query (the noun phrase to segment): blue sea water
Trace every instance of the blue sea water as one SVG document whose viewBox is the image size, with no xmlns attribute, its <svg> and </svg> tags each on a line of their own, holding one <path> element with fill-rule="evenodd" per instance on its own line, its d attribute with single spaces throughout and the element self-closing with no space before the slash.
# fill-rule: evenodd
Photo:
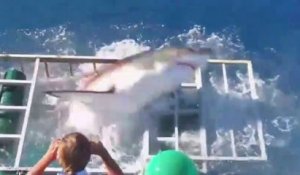
<svg viewBox="0 0 300 175">
<path fill-rule="evenodd" d="M 45 1 L 29 0 L 25 1 L 9 0 L 0 0 L 0 53 L 23 53 L 32 54 L 36 53 L 61 54 L 94 55 L 96 50 L 104 45 L 129 38 L 152 47 L 157 48 L 181 34 L 197 26 L 204 28 L 207 35 L 214 33 L 219 36 L 232 39 L 234 43 L 243 47 L 235 55 L 244 58 L 251 59 L 254 64 L 255 72 L 264 80 L 280 75 L 275 88 L 287 96 L 293 96 L 294 100 L 290 105 L 289 110 L 281 109 L 264 119 L 269 121 L 268 117 L 285 116 L 293 116 L 298 122 L 300 118 L 300 105 L 299 101 L 300 87 L 299 79 L 300 69 L 300 0 L 254 0 L 250 1 L 234 0 L 219 1 L 215 0 L 191 0 L 187 1 L 173 0 L 146 0 L 142 1 L 134 0 L 129 1 L 113 0 L 91 0 L 87 1 L 73 0 L 55 0 Z M 287 144 L 283 147 L 268 147 L 272 170 L 257 172 L 261 174 L 296 175 L 300 174 L 300 128 L 298 124 L 286 137 L 290 138 Z M 239 174 L 256 174 L 248 171 Z M 174 45 L 183 43 L 174 40 Z"/>
</svg>

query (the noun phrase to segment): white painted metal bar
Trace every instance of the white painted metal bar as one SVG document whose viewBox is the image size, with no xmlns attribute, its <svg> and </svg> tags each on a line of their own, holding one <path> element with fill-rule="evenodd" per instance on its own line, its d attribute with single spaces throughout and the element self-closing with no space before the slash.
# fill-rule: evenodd
<svg viewBox="0 0 300 175">
<path fill-rule="evenodd" d="M 265 159 L 266 160 L 267 160 L 267 156 L 265 142 L 263 132 L 263 125 L 261 120 L 257 119 L 257 127 L 258 137 L 259 145 L 261 153 L 261 157 Z"/>
<path fill-rule="evenodd" d="M 236 147 L 235 143 L 234 132 L 232 129 L 229 130 L 231 142 L 231 148 L 233 157 L 237 157 Z"/>
<path fill-rule="evenodd" d="M 198 86 L 194 83 L 183 83 L 182 82 L 181 87 L 186 88 L 195 88 Z"/>
<path fill-rule="evenodd" d="M 255 82 L 253 70 L 252 62 L 249 61 L 249 63 L 247 65 L 248 74 L 249 82 L 251 93 L 252 100 L 253 99 L 258 99 L 258 97 L 255 86 Z"/>
<path fill-rule="evenodd" d="M 0 59 L 9 60 L 17 59 L 21 59 L 29 61 L 35 61 L 36 57 L 40 59 L 40 62 L 55 62 L 60 63 L 58 62 L 77 63 L 114 63 L 119 60 L 117 59 L 109 58 L 102 58 L 94 56 L 80 56 L 60 55 L 41 55 L 13 54 L 0 54 Z"/>
<path fill-rule="evenodd" d="M 58 55 L 43 55 L 25 54 L 0 54 L 0 59 L 8 59 L 17 58 L 25 59 L 33 61 L 37 58 L 40 58 L 40 61 L 43 62 L 82 62 L 107 63 L 113 63 L 117 61 L 118 61 L 118 59 L 110 58 L 103 58 L 95 56 L 86 56 Z M 225 59 L 208 59 L 208 63 L 216 63 L 223 64 L 221 63 L 228 64 L 247 64 L 251 62 L 252 61 L 246 60 L 245 60 Z"/>
<path fill-rule="evenodd" d="M 25 136 L 27 128 L 29 118 L 32 104 L 35 88 L 36 83 L 37 79 L 38 73 L 39 68 L 40 60 L 38 57 L 35 61 L 34 70 L 32 79 L 32 83 L 30 89 L 28 97 L 27 106 L 27 108 L 25 112 L 22 128 L 21 132 L 21 136 L 20 141 L 18 145 L 18 148 L 16 157 L 14 166 L 17 167 L 19 166 L 21 158 Z"/>
<path fill-rule="evenodd" d="M 31 81 L 29 80 L 12 80 L 4 79 L 0 79 L 0 84 L 16 85 L 27 85 L 31 84 Z"/>
<path fill-rule="evenodd" d="M 163 142 L 176 142 L 176 138 L 174 137 L 157 137 L 157 140 Z"/>
<path fill-rule="evenodd" d="M 150 140 L 149 135 L 149 130 L 147 130 L 144 132 L 143 139 L 143 151 L 142 153 L 144 154 L 142 154 L 144 158 L 145 161 L 146 159 L 147 157 L 150 153 L 150 143 L 149 138 Z M 145 163 L 147 162 L 143 162 Z"/>
<path fill-rule="evenodd" d="M 198 156 L 200 157 L 195 156 L 191 156 L 192 159 L 196 160 L 200 160 L 215 161 L 263 161 L 267 159 L 260 157 L 253 157 L 255 156 L 251 157 L 215 157 L 211 156 L 206 158 L 204 157 Z"/>
<path fill-rule="evenodd" d="M 179 100 L 178 93 L 177 91 L 174 93 L 175 97 L 175 104 L 174 119 L 174 126 L 175 124 L 174 128 L 175 142 L 175 150 L 179 150 L 179 130 L 178 125 L 179 115 L 178 110 L 179 112 Z"/>
<path fill-rule="evenodd" d="M 197 161 L 263 161 L 268 160 L 262 157 L 257 156 L 241 157 L 224 156 L 197 156 L 191 155 L 189 156 L 192 160 Z M 150 159 L 154 156 L 152 155 L 151 155 L 147 158 Z"/>
<path fill-rule="evenodd" d="M 224 89 L 225 93 L 228 93 L 229 91 L 228 81 L 227 77 L 227 73 L 225 64 L 222 64 L 223 79 L 224 83 Z"/>
<path fill-rule="evenodd" d="M 251 62 L 252 61 L 246 60 L 241 60 L 227 59 L 229 60 L 225 59 L 208 59 L 208 63 L 224 64 L 247 64 Z"/>
<path fill-rule="evenodd" d="M 199 86 L 198 91 L 201 87 L 202 89 L 203 84 L 202 79 L 202 72 L 200 67 L 199 67 L 196 72 L 196 81 L 195 82 L 197 85 L 198 88 Z"/>
<path fill-rule="evenodd" d="M 200 90 L 198 89 L 202 88 L 202 76 L 200 67 L 196 69 L 195 74 L 195 82 L 197 90 Z"/>
<path fill-rule="evenodd" d="M 198 108 L 199 109 L 194 109 L 193 113 L 194 112 L 196 112 L 198 113 L 200 129 L 199 131 L 200 147 L 201 156 L 207 157 L 208 156 L 207 143 L 207 135 L 205 126 L 204 121 L 204 120 L 201 116 L 200 109 Z M 202 86 L 202 75 L 201 70 L 199 67 L 195 73 L 195 79 L 196 89 L 199 91 Z M 203 161 L 205 162 L 202 162 L 202 172 L 206 173 L 208 171 L 207 162 Z"/>
<path fill-rule="evenodd" d="M 101 59 L 101 57 L 94 56 L 74 55 L 52 55 L 34 54 L 0 54 L 0 58 L 5 58 L 3 59 L 12 58 L 20 58 L 29 59 L 34 61 L 37 57 L 38 58 L 42 60 L 49 59 L 50 60 L 55 58 L 56 59 L 71 59 L 69 60 L 76 59 L 88 59 L 86 60 L 93 59 Z M 114 60 L 116 59 L 108 58 L 102 59 L 103 60 Z M 40 61 L 42 62 L 44 61 Z M 89 62 L 88 60 L 87 62 Z"/>
<path fill-rule="evenodd" d="M 263 125 L 261 119 L 257 119 L 256 121 L 257 127 L 258 138 L 260 151 L 261 151 L 261 157 L 266 160 L 267 160 L 267 156 L 265 142 L 263 131 Z M 253 98 L 254 100 L 259 98 L 257 94 L 255 83 L 254 74 L 253 69 L 252 62 L 249 62 L 247 65 L 248 75 L 250 88 L 252 100 Z"/>
<path fill-rule="evenodd" d="M 206 157 L 198 156 L 189 156 L 194 160 L 211 161 L 263 161 L 267 159 L 264 159 L 266 158 L 253 156 L 249 157 L 226 157 L 210 156 Z"/>
<path fill-rule="evenodd" d="M 149 153 L 149 138 L 150 140 L 149 135 L 149 130 L 147 130 L 144 132 L 143 139 L 143 143 L 144 145 L 142 146 L 145 146 L 144 155 L 148 155 Z"/>
<path fill-rule="evenodd" d="M 26 110 L 26 106 L 10 106 L 0 105 L 0 110 L 11 111 L 22 111 Z"/>
<path fill-rule="evenodd" d="M 19 134 L 0 134 L 0 139 L 11 139 L 9 138 L 13 139 L 17 139 L 20 138 L 21 135 Z"/>
<path fill-rule="evenodd" d="M 201 155 L 202 157 L 207 159 L 209 156 L 208 157 L 207 141 L 206 128 L 202 125 L 200 129 L 200 147 Z M 203 161 L 202 164 L 202 169 L 201 167 L 202 172 L 206 173 L 208 170 L 208 166 L 206 161 Z"/>
<path fill-rule="evenodd" d="M 267 160 L 267 156 L 265 142 L 263 131 L 263 125 L 261 119 L 257 119 L 256 121 L 258 137 L 259 146 L 261 153 L 261 155 L 262 159 Z M 259 98 L 257 94 L 255 82 L 253 68 L 251 60 L 247 65 L 248 75 L 250 88 L 252 100 L 253 98 L 254 100 Z"/>
</svg>

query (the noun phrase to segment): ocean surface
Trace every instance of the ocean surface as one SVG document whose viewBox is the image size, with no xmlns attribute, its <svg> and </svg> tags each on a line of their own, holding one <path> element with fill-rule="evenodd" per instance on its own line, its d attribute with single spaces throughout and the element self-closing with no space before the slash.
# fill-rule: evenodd
<svg viewBox="0 0 300 175">
<path fill-rule="evenodd" d="M 269 161 L 256 170 L 255 166 L 247 169 L 234 166 L 224 168 L 224 171 L 213 171 L 208 174 L 245 175 L 259 174 L 266 175 L 300 175 L 300 169 L 300 77 L 300 0 L 254 0 L 250 1 L 234 0 L 219 1 L 215 0 L 192 0 L 186 1 L 172 0 L 146 0 L 142 1 L 134 0 L 91 0 L 87 1 L 71 0 L 53 0 L 45 1 L 29 0 L 25 1 L 9 0 L 0 0 L 0 53 L 92 55 L 107 53 L 118 48 L 127 49 L 133 49 L 138 46 L 157 48 L 165 46 L 181 46 L 198 47 L 207 46 L 212 48 L 216 51 L 218 58 L 237 59 L 249 59 L 253 62 L 261 106 L 266 109 L 272 109 L 272 112 L 265 112 L 260 116 L 263 120 L 266 128 L 265 137 L 267 141 L 267 148 Z"/>
</svg>

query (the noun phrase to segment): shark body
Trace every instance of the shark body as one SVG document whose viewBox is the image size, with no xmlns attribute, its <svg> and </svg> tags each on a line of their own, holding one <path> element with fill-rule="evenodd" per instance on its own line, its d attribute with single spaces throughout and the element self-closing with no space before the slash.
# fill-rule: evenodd
<svg viewBox="0 0 300 175">
<path fill-rule="evenodd" d="M 207 62 L 211 55 L 211 49 L 201 49 L 197 51 L 184 48 L 167 48 L 159 50 L 147 51 L 122 59 L 114 64 L 103 67 L 102 69 L 81 78 L 79 85 L 76 90 L 47 91 L 48 94 L 58 97 L 61 100 L 80 102 L 95 113 L 89 118 L 109 118 L 112 120 L 133 115 L 137 113 L 146 106 L 162 95 L 172 92 L 179 87 L 182 82 L 189 81 L 197 68 L 205 69 Z M 74 127 L 82 127 L 82 122 L 77 120 L 79 111 L 77 110 L 76 115 L 70 115 L 67 122 Z M 85 126 L 91 126 L 95 120 L 91 119 Z M 98 121 L 105 126 L 105 120 Z"/>
</svg>

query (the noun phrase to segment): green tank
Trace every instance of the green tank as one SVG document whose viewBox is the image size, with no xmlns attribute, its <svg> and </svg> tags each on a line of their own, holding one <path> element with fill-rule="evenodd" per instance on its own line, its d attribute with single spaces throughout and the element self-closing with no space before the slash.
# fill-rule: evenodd
<svg viewBox="0 0 300 175">
<path fill-rule="evenodd" d="M 0 175 L 17 175 L 17 172 L 10 172 L 0 171 Z"/>
<path fill-rule="evenodd" d="M 186 155 L 182 152 L 173 150 L 167 150 L 159 153 L 151 159 L 151 160 L 148 164 L 144 173 L 144 175 L 200 175 L 194 162 Z"/>
<path fill-rule="evenodd" d="M 1 87 L 0 92 L 0 105 L 18 106 L 22 105 L 23 101 L 25 88 L 24 86 L 8 85 L 3 84 Z M 18 126 L 21 119 L 20 113 L 21 112 L 0 110 L 0 133 L 3 134 L 13 134 L 17 133 Z M 8 142 L 10 143 L 4 142 L 6 143 L 0 143 L 0 148 L 4 149 L 8 152 L 9 156 L 3 153 L 5 155 L 0 155 L 0 157 L 4 158 L 4 161 L 9 164 L 12 164 L 12 157 L 14 157 L 14 145 L 13 147 L 14 142 Z M 26 77 L 24 73 L 15 69 L 9 69 L 5 74 L 3 78 L 3 79 L 20 80 L 26 80 Z M 0 175 L 4 175 L 11 174 L 10 172 L 0 172 Z"/>
<path fill-rule="evenodd" d="M 17 106 L 21 106 L 23 102 L 24 96 L 25 87 L 24 86 L 12 85 L 2 85 L 0 93 L 0 104 L 2 105 Z M 10 134 L 15 133 L 17 132 L 17 128 L 20 120 L 20 112 L 10 111 L 0 111 L 0 133 L 3 134 Z M 24 73 L 15 69 L 9 69 L 5 74 L 3 78 L 3 79 L 18 80 L 26 80 L 26 77 Z"/>
</svg>

